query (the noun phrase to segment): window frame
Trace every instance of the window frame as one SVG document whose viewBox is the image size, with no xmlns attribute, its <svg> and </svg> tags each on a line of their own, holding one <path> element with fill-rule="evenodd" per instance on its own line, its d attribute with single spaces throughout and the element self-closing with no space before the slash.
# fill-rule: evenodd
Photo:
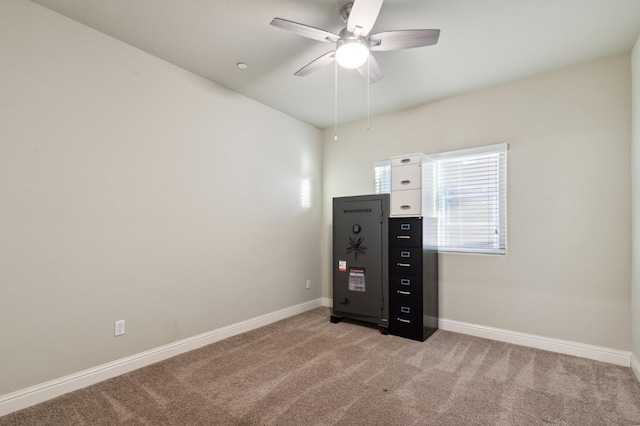
<svg viewBox="0 0 640 426">
<path fill-rule="evenodd" d="M 509 147 L 507 142 L 427 155 L 434 163 L 435 172 L 433 185 L 435 193 L 434 200 L 434 211 L 438 221 L 438 250 L 442 252 L 470 254 L 501 255 L 506 255 L 508 243 L 507 220 L 507 154 Z M 447 188 L 442 188 L 442 170 L 447 168 L 446 163 L 450 165 L 457 163 L 463 164 L 471 161 L 475 162 L 484 161 L 483 165 L 486 170 L 480 170 L 487 182 L 477 193 L 484 198 L 485 204 L 489 203 L 485 210 L 481 209 L 483 213 L 496 215 L 491 221 L 483 220 L 476 220 L 476 224 L 488 232 L 495 226 L 496 239 L 492 242 L 490 237 L 481 237 L 476 243 L 480 247 L 470 247 L 474 242 L 468 239 L 461 245 L 455 244 L 454 238 L 444 241 L 449 233 L 462 232 L 467 238 L 471 238 L 473 232 L 464 232 L 464 226 L 455 228 L 454 221 L 444 224 L 445 208 L 452 205 L 454 199 L 458 202 L 472 200 L 472 196 L 451 195 L 450 203 L 443 202 L 443 192 L 450 191 L 460 191 L 460 187 L 452 185 Z M 390 181 L 391 161 L 387 160 L 374 163 L 374 182 L 376 194 L 388 187 L 390 193 Z M 466 185 L 478 185 L 470 172 L 458 172 L 457 176 L 455 170 L 449 170 L 452 176 L 466 178 Z M 380 177 L 388 177 L 388 182 L 378 182 Z M 490 163 L 495 161 L 495 166 Z M 490 157 L 495 156 L 495 160 Z"/>
</svg>

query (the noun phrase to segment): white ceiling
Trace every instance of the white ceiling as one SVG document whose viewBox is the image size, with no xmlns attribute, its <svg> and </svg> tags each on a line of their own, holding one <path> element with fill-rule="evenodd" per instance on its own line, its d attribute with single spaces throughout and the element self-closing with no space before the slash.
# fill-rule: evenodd
<svg viewBox="0 0 640 426">
<path fill-rule="evenodd" d="M 464 92 L 603 57 L 629 52 L 640 34 L 640 0 L 385 0 L 372 33 L 400 29 L 436 28 L 441 30 L 440 42 L 434 46 L 406 50 L 374 53 L 386 78 L 370 87 L 370 115 L 406 108 Z M 270 25 L 272 18 L 279 17 L 337 33 L 345 26 L 339 15 L 340 8 L 351 0 L 31 0 L 37 3 L 192 72 L 322 129 L 334 126 L 334 66 L 328 66 L 306 77 L 297 77 L 292 74 L 309 62 L 332 49 L 332 45 L 304 38 Z M 366 82 L 354 71 L 340 69 L 338 75 L 338 121 L 344 123 L 364 118 L 368 115 Z M 250 67 L 242 71 L 235 66 L 239 62 L 246 62 Z"/>
</svg>

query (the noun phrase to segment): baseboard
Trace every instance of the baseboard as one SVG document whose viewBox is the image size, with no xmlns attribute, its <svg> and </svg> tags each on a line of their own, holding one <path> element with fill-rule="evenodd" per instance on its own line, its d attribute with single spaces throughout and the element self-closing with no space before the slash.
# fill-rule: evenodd
<svg viewBox="0 0 640 426">
<path fill-rule="evenodd" d="M 0 416 L 34 405 L 59 396 L 126 373 L 207 345 L 272 323 L 324 305 L 326 299 L 321 298 L 256 317 L 153 349 L 47 382 L 8 394 L 0 396 Z"/>
<path fill-rule="evenodd" d="M 634 373 L 637 379 L 640 381 L 640 362 L 634 353 L 632 353 L 631 358 L 631 366 Z"/>
<path fill-rule="evenodd" d="M 333 306 L 333 299 L 331 298 L 322 298 L 322 306 L 332 308 Z"/>
<path fill-rule="evenodd" d="M 513 344 L 581 357 L 604 362 L 629 367 L 631 366 L 631 353 L 629 352 L 570 341 L 534 335 L 507 330 L 483 326 L 451 320 L 443 319 L 439 319 L 439 326 L 440 329 Z M 637 369 L 635 374 L 638 375 Z"/>
</svg>

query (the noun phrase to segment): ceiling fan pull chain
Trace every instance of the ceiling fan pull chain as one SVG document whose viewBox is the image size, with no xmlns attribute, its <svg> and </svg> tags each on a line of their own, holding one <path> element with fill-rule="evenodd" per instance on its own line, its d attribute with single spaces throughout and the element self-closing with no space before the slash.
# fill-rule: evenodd
<svg viewBox="0 0 640 426">
<path fill-rule="evenodd" d="M 369 131 L 371 129 L 370 126 L 370 85 L 371 87 L 370 78 L 370 62 L 369 58 L 372 56 L 370 54 L 367 60 L 367 126 L 365 130 L 365 131 Z"/>
<path fill-rule="evenodd" d="M 334 61 L 335 64 L 334 69 L 334 125 L 334 140 L 338 141 L 337 140 L 338 138 L 337 129 L 337 120 L 338 98 L 338 65 L 337 61 Z"/>
</svg>

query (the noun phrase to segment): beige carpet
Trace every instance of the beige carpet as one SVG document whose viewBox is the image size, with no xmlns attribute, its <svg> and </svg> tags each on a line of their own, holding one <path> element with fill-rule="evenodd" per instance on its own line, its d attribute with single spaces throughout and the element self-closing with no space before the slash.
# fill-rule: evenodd
<svg viewBox="0 0 640 426">
<path fill-rule="evenodd" d="M 380 334 L 377 329 L 347 322 L 330 324 L 328 308 L 320 308 L 271 325 L 200 349 L 0 418 L 0 425 L 405 425 L 640 425 L 640 385 L 629 368 L 447 332 L 439 330 L 424 343 Z"/>
</svg>

